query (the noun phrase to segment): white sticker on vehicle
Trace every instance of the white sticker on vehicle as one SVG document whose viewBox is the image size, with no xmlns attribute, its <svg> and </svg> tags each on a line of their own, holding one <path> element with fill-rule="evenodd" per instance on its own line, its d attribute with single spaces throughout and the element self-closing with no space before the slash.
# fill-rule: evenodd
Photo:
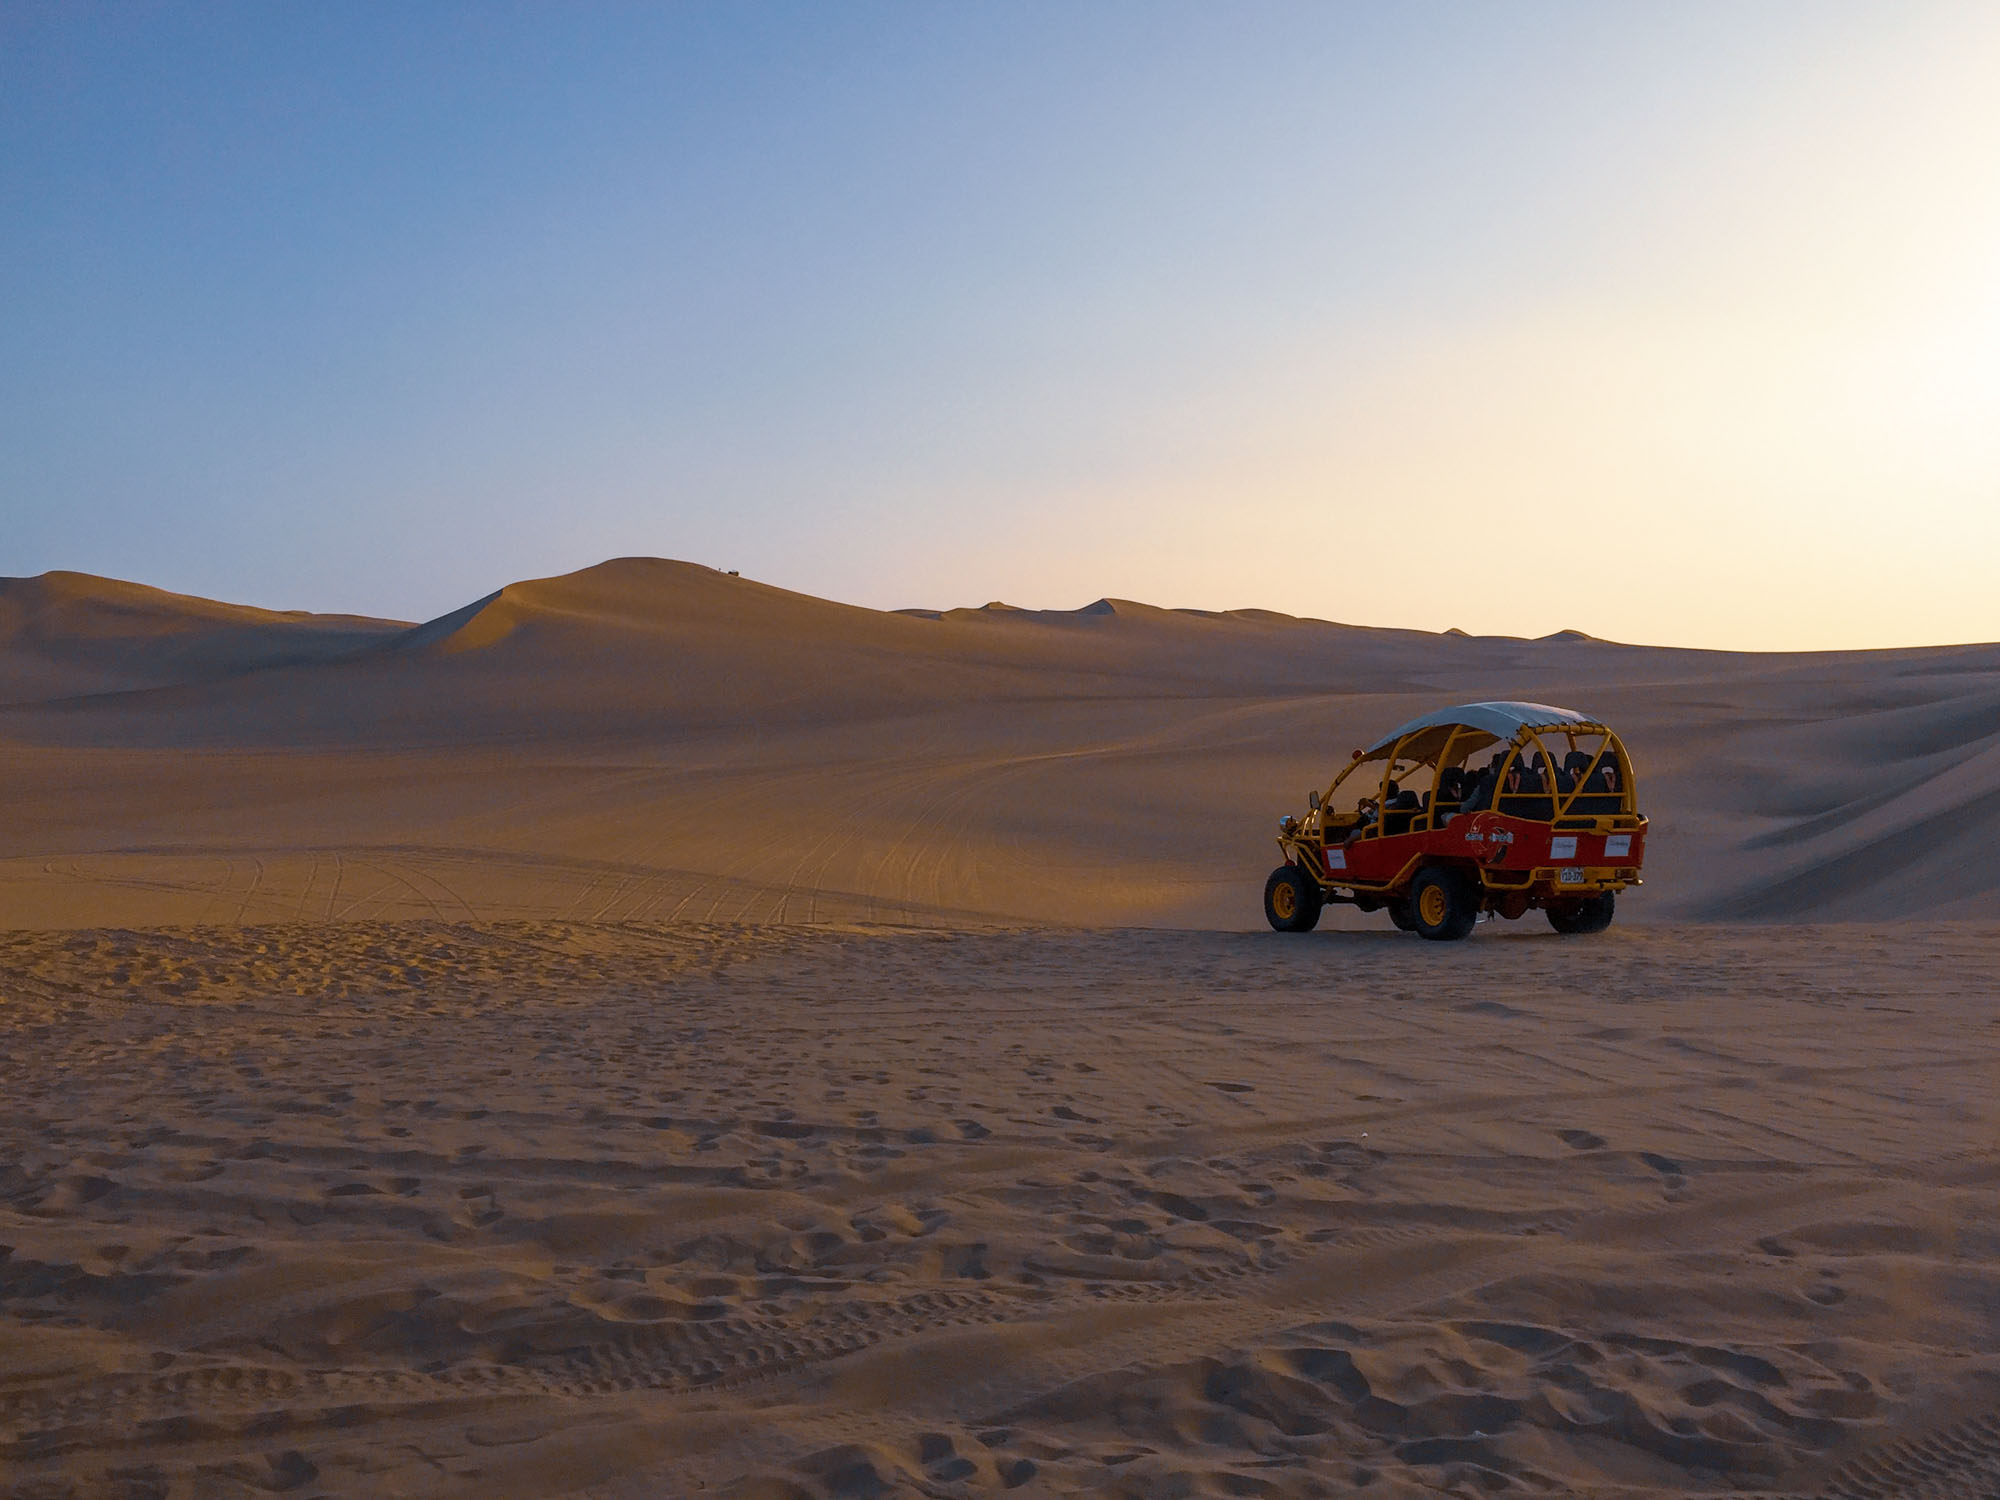
<svg viewBox="0 0 2000 1500">
<path fill-rule="evenodd" d="M 1605 854 L 1607 858 L 1621 858 L 1630 856 L 1631 834 L 1618 834 L 1606 837 Z"/>
<path fill-rule="evenodd" d="M 1550 855 L 1551 860 L 1566 860 L 1575 859 L 1577 855 L 1577 839 L 1574 835 L 1554 837 L 1551 842 Z"/>
<path fill-rule="evenodd" d="M 1337 848 L 1328 848 L 1325 852 L 1326 867 L 1330 870 L 1340 869 L 1344 870 L 1346 866 L 1344 850 Z"/>
</svg>

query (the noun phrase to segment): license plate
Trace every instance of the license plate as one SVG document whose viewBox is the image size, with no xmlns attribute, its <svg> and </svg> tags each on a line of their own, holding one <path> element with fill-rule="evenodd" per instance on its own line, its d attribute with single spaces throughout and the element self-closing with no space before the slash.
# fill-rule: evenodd
<svg viewBox="0 0 2000 1500">
<path fill-rule="evenodd" d="M 1561 869 L 1558 876 L 1559 884 L 1584 884 L 1587 878 L 1586 873 L 1582 868 L 1568 867 Z"/>
</svg>

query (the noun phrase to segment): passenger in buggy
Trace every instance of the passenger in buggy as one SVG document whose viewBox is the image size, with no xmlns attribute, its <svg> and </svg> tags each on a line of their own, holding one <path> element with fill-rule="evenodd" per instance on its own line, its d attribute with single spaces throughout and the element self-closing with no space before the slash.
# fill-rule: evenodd
<svg viewBox="0 0 2000 1500">
<path fill-rule="evenodd" d="M 1443 828 L 1458 814 L 1465 799 L 1469 777 L 1462 767 L 1449 767 L 1440 772 L 1433 802 L 1436 827 Z"/>
<path fill-rule="evenodd" d="M 1622 810 L 1621 777 L 1619 766 L 1614 758 L 1604 754 L 1594 761 L 1583 751 L 1571 753 L 1565 765 L 1575 764 L 1578 779 L 1575 788 L 1575 794 L 1568 805 L 1570 812 L 1581 815 L 1596 816 L 1615 814 Z"/>
<path fill-rule="evenodd" d="M 1565 756 L 1562 769 L 1558 774 L 1557 783 L 1558 791 L 1566 795 L 1578 790 L 1579 780 L 1588 774 L 1592 759 L 1588 751 L 1572 750 Z"/>
<path fill-rule="evenodd" d="M 1487 765 L 1469 779 L 1460 811 L 1469 813 L 1484 810 L 1491 807 L 1498 781 L 1498 767 L 1505 754 L 1504 750 L 1495 754 Z"/>
</svg>

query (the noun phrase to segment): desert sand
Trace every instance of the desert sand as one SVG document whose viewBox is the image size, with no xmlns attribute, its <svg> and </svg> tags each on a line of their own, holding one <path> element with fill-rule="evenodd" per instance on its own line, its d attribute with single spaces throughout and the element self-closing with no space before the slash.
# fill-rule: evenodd
<svg viewBox="0 0 2000 1500">
<path fill-rule="evenodd" d="M 1682 1494 L 1991 1497 L 2000 1476 L 2000 647 L 1770 656 L 1374 630 L 1249 611 L 1210 615 L 1106 600 L 1079 611 L 852 609 L 682 563 L 635 559 L 507 588 L 429 624 L 268 613 L 73 574 L 0 581 L 0 1098 L 0 1495 L 606 1496 Z M 1261 930 L 1272 825 L 1356 745 L 1420 710 L 1469 697 L 1530 697 L 1598 712 L 1627 738 L 1653 825 L 1646 880 L 1601 938 L 1560 939 L 1535 917 L 1432 946 L 1360 916 L 1299 938 Z"/>
</svg>

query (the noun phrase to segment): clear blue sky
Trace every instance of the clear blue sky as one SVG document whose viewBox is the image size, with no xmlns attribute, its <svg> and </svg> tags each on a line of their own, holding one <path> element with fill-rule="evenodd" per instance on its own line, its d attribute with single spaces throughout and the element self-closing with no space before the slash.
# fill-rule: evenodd
<svg viewBox="0 0 2000 1500">
<path fill-rule="evenodd" d="M 507 582 L 636 552 L 688 558 L 857 604 L 1077 606 L 1103 594 L 1206 607 L 1263 606 L 1354 621 L 1761 647 L 2000 638 L 2000 9 L 1980 4 L 1337 5 L 39 5 L 0 0 L 0 574 L 70 567 L 259 604 L 429 617 Z"/>
</svg>

